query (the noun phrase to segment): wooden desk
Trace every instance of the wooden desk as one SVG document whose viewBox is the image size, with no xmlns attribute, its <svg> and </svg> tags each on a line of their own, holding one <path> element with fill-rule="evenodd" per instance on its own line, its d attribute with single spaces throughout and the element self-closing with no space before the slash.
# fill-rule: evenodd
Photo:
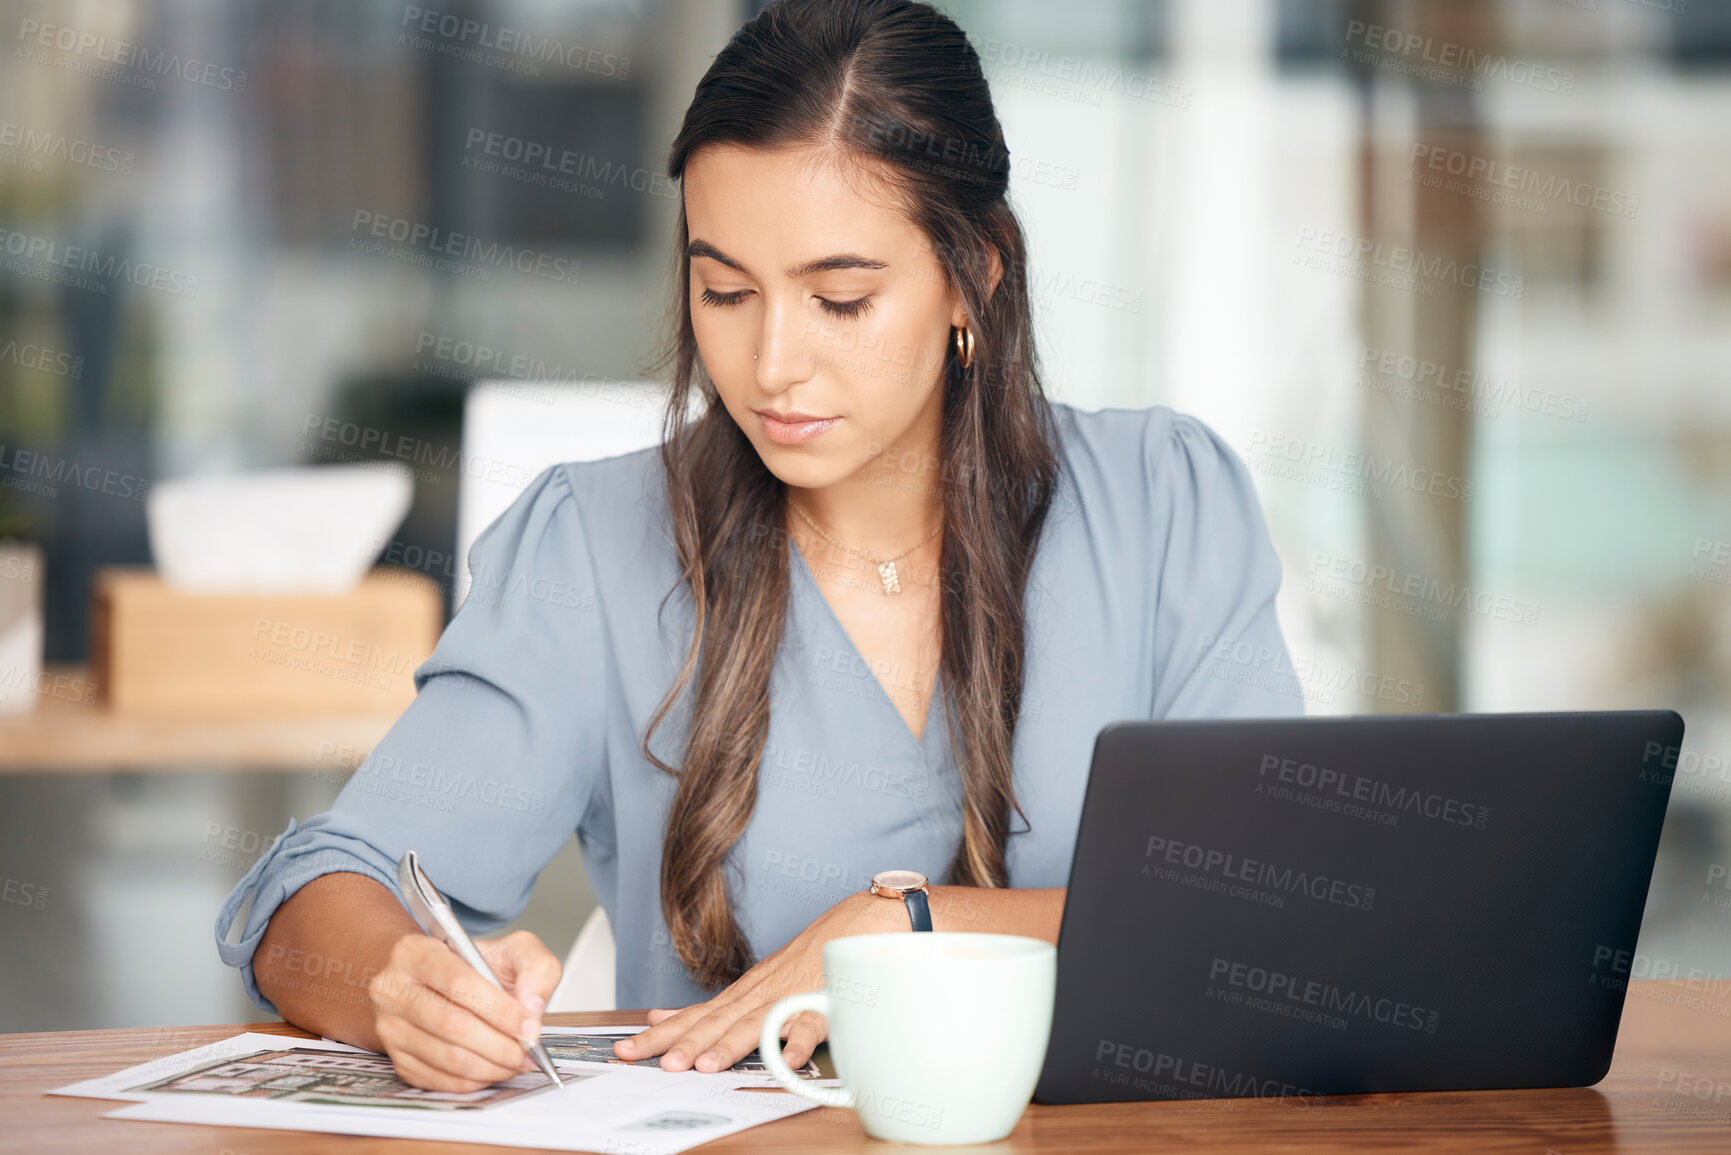
<svg viewBox="0 0 1731 1155">
<path fill-rule="evenodd" d="M 1731 978 L 1707 982 L 1632 983 L 1613 1069 L 1599 1088 L 1331 1097 L 1300 1102 L 1273 1100 L 1213 1100 L 1058 1107 L 1030 1105 L 1009 1140 L 980 1149 L 1003 1153 L 1096 1151 L 1139 1155 L 1162 1149 L 1213 1152 L 1312 1151 L 1460 1151 L 1495 1153 L 1731 1152 Z M 498 1155 L 509 1148 L 279 1131 L 117 1121 L 98 1118 L 117 1103 L 44 1096 L 43 1091 L 249 1030 L 308 1038 L 295 1028 L 277 1024 L 0 1035 L 0 1150 L 37 1153 L 105 1151 L 263 1155 L 327 1151 L 355 1155 Z M 707 1152 L 886 1152 L 892 1147 L 867 1138 L 851 1112 L 821 1108 L 699 1147 Z M 583 1025 L 640 1017 L 637 1011 L 548 1015 L 551 1024 Z"/>
<path fill-rule="evenodd" d="M 33 713 L 0 718 L 0 773 L 120 771 L 190 767 L 211 768 L 326 770 L 346 777 L 397 720 L 397 712 L 387 716 L 274 721 L 170 721 L 119 716 L 89 701 L 90 673 L 82 667 L 50 667 L 46 672 L 46 692 L 39 695 Z"/>
</svg>

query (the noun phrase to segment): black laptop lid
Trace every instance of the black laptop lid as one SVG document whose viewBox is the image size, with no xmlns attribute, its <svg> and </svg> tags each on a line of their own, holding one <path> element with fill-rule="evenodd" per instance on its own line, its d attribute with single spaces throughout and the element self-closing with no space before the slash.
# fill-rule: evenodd
<svg viewBox="0 0 1731 1155">
<path fill-rule="evenodd" d="M 1105 728 L 1097 740 L 1061 929 L 1053 1034 L 1036 1098 L 1042 1102 L 1589 1085 L 1608 1069 L 1683 726 L 1669 711 L 1124 723 Z"/>
</svg>

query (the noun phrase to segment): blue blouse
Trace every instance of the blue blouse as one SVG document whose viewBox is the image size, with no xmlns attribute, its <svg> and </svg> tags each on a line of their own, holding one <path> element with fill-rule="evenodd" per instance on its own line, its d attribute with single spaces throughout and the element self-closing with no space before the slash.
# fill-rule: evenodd
<svg viewBox="0 0 1731 1155">
<path fill-rule="evenodd" d="M 257 989 L 251 957 L 273 911 L 302 885 L 326 872 L 361 872 L 396 892 L 395 862 L 412 847 L 472 932 L 497 930 L 523 911 L 537 876 L 575 830 L 588 876 L 617 938 L 616 1006 L 683 1006 L 709 997 L 680 964 L 660 912 L 659 869 L 666 818 L 676 781 L 641 756 L 640 736 L 683 660 L 693 623 L 689 598 L 678 582 L 660 462 L 655 449 L 545 470 L 472 547 L 473 588 L 428 661 L 414 673 L 419 694 L 325 812 L 289 826 L 230 893 L 217 919 L 218 950 L 261 1009 L 276 1011 Z M 1299 715 L 1304 707 L 1275 615 L 1281 572 L 1245 465 L 1211 428 L 1165 407 L 1087 412 L 1056 405 L 1061 477 L 1026 591 L 1027 655 L 1022 713 L 1013 748 L 1015 793 L 1029 822 L 1014 821 L 1006 850 L 1012 887 L 1065 886 L 1095 737 L 1104 724 L 1131 718 Z M 941 693 L 934 693 L 923 737 L 917 740 L 836 618 L 799 551 L 789 540 L 791 593 L 784 637 L 771 678 L 772 711 L 753 817 L 729 860 L 734 911 L 758 959 L 767 956 L 883 868 L 916 869 L 940 884 L 960 835 L 959 785 Z M 676 712 L 655 736 L 655 753 L 678 766 L 685 721 Z M 230 929 L 247 898 L 252 899 L 238 937 Z"/>
</svg>

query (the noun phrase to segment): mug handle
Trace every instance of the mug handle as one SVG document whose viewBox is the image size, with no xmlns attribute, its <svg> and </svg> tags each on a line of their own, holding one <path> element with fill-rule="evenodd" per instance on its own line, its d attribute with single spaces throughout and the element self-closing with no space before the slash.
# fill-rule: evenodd
<svg viewBox="0 0 1731 1155">
<path fill-rule="evenodd" d="M 822 991 L 797 994 L 779 1000 L 769 1011 L 760 1033 L 759 1054 L 767 1071 L 785 1090 L 824 1106 L 850 1108 L 854 1105 L 853 1092 L 845 1088 L 813 1087 L 791 1069 L 782 1055 L 780 1034 L 783 1024 L 800 1012 L 811 1011 L 828 1016 L 829 996 Z"/>
</svg>

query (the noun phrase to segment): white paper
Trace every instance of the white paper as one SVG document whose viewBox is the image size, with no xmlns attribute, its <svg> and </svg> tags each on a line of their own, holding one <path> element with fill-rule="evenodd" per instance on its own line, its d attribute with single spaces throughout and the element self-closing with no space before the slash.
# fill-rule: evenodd
<svg viewBox="0 0 1731 1155">
<path fill-rule="evenodd" d="M 815 1104 L 780 1090 L 765 1090 L 765 1076 L 755 1072 L 677 1073 L 617 1063 L 556 1061 L 561 1074 L 576 1077 L 563 1089 L 549 1088 L 520 1093 L 521 1097 L 475 1109 L 422 1110 L 412 1106 L 347 1105 L 233 1097 L 222 1094 L 141 1091 L 133 1089 L 261 1051 L 311 1050 L 371 1056 L 368 1052 L 341 1043 L 250 1033 L 51 1091 L 60 1095 L 131 1100 L 134 1104 L 108 1113 L 109 1118 L 312 1131 L 386 1137 L 416 1138 L 629 1155 L 669 1155 L 759 1124 L 802 1112 Z M 546 1029 L 543 1036 L 552 1045 L 560 1034 L 635 1034 L 642 1025 Z"/>
<path fill-rule="evenodd" d="M 108 1113 L 108 1118 L 302 1130 L 383 1137 L 415 1138 L 630 1155 L 670 1155 L 760 1124 L 802 1112 L 814 1105 L 784 1092 L 737 1086 L 726 1076 L 619 1067 L 573 1085 L 481 1111 L 430 1115 L 384 1108 L 327 1108 L 200 1096 L 160 1097 Z"/>
<path fill-rule="evenodd" d="M 562 1071 L 570 1066 L 574 1069 L 612 1069 L 626 1064 L 624 1060 L 610 1057 L 600 1062 L 592 1062 L 561 1057 L 558 1051 L 558 1043 L 561 1037 L 602 1035 L 619 1037 L 637 1034 L 646 1028 L 641 1024 L 635 1025 L 572 1026 L 544 1026 L 542 1033 L 543 1043 L 551 1048 L 556 1067 Z M 725 1073 L 749 1085 L 777 1086 L 773 1076 L 754 1062 L 750 1069 L 742 1069 L 738 1066 Z M 823 1086 L 837 1085 L 834 1080 L 824 1080 L 818 1077 L 818 1069 L 814 1063 L 809 1063 L 801 1070 L 814 1085 Z M 659 1057 L 628 1064 L 642 1067 L 659 1066 Z"/>
</svg>

